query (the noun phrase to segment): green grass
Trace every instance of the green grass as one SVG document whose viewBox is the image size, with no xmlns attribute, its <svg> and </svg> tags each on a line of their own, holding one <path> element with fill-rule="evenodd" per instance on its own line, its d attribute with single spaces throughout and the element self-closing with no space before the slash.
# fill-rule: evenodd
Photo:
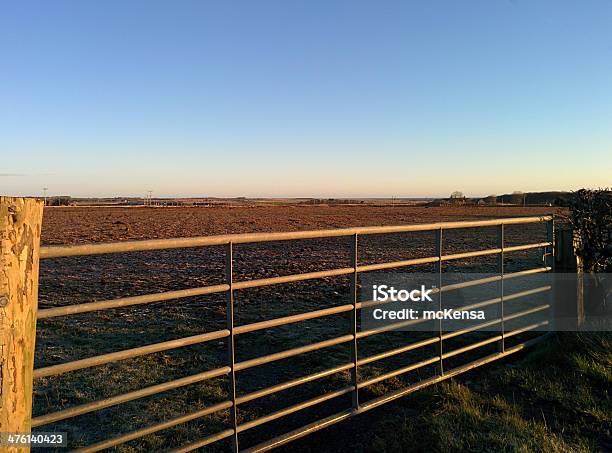
<svg viewBox="0 0 612 453">
<path fill-rule="evenodd" d="M 462 383 L 458 380 L 440 384 L 407 399 L 372 427 L 371 432 L 377 435 L 363 447 L 367 451 L 385 452 L 400 451 L 461 451 L 480 452 L 497 451 L 520 452 L 574 452 L 609 451 L 612 446 L 610 431 L 612 420 L 612 406 L 609 393 L 612 381 L 612 337 L 608 334 L 566 334 L 559 335 L 539 346 L 520 361 L 491 370 L 478 371 L 478 379 Z"/>
</svg>

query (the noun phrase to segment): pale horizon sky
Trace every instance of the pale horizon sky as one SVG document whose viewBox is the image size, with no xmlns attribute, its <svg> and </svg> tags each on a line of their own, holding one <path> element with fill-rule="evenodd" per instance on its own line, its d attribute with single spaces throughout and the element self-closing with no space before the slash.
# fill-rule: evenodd
<svg viewBox="0 0 612 453">
<path fill-rule="evenodd" d="M 578 2 L 566 0 L 384 1 L 191 1 L 40 1 L 0 2 L 0 195 L 41 195 L 44 186 L 50 193 L 75 196 L 143 196 L 150 188 L 155 196 L 286 197 L 411 197 L 446 196 L 458 189 L 468 196 L 612 186 L 612 2 L 601 0 Z"/>
</svg>

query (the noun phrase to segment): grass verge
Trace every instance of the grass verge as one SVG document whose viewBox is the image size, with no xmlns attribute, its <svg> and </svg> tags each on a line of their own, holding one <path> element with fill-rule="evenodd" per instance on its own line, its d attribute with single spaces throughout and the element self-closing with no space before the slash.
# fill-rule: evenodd
<svg viewBox="0 0 612 453">
<path fill-rule="evenodd" d="M 288 447 L 294 451 L 307 451 L 316 444 L 320 451 L 409 452 L 437 452 L 458 451 L 481 452 L 499 451 L 516 452 L 577 452 L 612 451 L 611 427 L 612 423 L 612 406 L 609 393 L 612 380 L 612 335 L 608 333 L 563 333 L 540 345 L 517 361 L 514 356 L 499 367 L 485 367 L 460 378 L 431 387 L 355 420 L 357 424 L 352 427 L 339 426 Z"/>
</svg>

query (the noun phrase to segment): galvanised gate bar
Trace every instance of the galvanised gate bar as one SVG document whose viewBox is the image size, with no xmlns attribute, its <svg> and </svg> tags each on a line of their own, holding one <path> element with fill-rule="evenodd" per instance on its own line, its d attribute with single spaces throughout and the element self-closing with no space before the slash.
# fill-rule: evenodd
<svg viewBox="0 0 612 453">
<path fill-rule="evenodd" d="M 551 290 L 550 285 L 511 294 L 503 294 L 503 281 L 551 271 L 553 266 L 553 220 L 551 216 L 397 226 L 353 228 L 313 231 L 224 235 L 192 238 L 134 241 L 85 245 L 41 247 L 40 259 L 219 245 L 225 246 L 225 283 L 216 285 L 37 310 L 37 319 L 42 319 L 215 293 L 226 293 L 227 324 L 225 329 L 35 369 L 34 379 L 51 376 L 172 349 L 227 338 L 227 362 L 224 366 L 186 377 L 32 418 L 32 428 L 38 428 L 55 422 L 224 375 L 228 379 L 228 400 L 203 409 L 85 447 L 77 451 L 96 452 L 223 410 L 230 410 L 230 424 L 222 431 L 173 451 L 187 452 L 224 439 L 230 439 L 233 451 L 259 452 L 268 450 L 401 397 L 422 388 L 519 351 L 544 338 L 546 333 L 506 349 L 505 339 L 545 326 L 549 321 L 533 323 L 511 331 L 504 331 L 504 322 L 551 309 L 548 303 L 504 316 L 504 303 Z M 385 303 L 378 301 L 358 301 L 358 274 L 363 273 L 433 263 L 442 276 L 442 262 L 497 254 L 498 272 L 493 276 L 440 287 L 436 290 L 442 292 L 494 282 L 502 282 L 499 297 L 454 309 L 466 310 L 495 305 L 500 307 L 501 317 L 461 330 L 445 333 L 440 320 L 438 334 L 428 339 L 366 357 L 358 355 L 359 339 L 400 328 L 415 321 L 397 322 L 378 329 L 359 330 L 357 321 L 359 309 Z M 235 244 L 288 241 L 332 237 L 351 237 L 351 267 L 244 281 L 234 281 L 233 250 Z M 351 276 L 351 303 L 289 316 L 242 325 L 234 324 L 234 292 L 245 289 L 336 276 Z M 235 361 L 235 337 L 247 333 L 345 312 L 351 315 L 344 335 L 307 345 L 239 362 Z M 340 344 L 349 344 L 352 358 L 347 363 L 246 394 L 236 394 L 235 375 L 244 370 Z M 359 265 L 357 257 L 360 236 L 422 231 L 435 231 L 436 255 L 429 257 L 365 265 Z M 237 420 L 237 411 L 241 404 L 329 376 L 348 370 L 351 376 L 350 385 L 240 424 Z M 266 423 L 347 394 L 352 395 L 352 404 L 342 411 L 245 450 L 239 450 L 238 434 Z M 443 234 L 445 230 L 483 227 L 497 227 L 498 244 L 496 248 L 444 255 Z M 363 381 L 358 380 L 357 367 L 436 343 L 438 352 L 435 356 Z M 359 401 L 360 389 L 432 364 L 437 364 L 437 374 L 400 390 L 363 402 Z M 508 247 L 504 246 L 504 225 L 546 223 L 547 241 Z M 543 249 L 544 266 L 512 273 L 504 273 L 504 254 L 532 249 Z M 444 350 L 444 340 L 495 325 L 500 326 L 499 335 L 449 351 Z M 444 360 L 493 343 L 499 344 L 497 352 L 456 368 L 445 369 Z"/>
</svg>

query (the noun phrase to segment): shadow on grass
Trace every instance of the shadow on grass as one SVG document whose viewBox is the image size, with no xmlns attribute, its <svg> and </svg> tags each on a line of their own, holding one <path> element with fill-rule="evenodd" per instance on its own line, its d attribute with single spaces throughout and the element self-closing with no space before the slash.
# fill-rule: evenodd
<svg viewBox="0 0 612 453">
<path fill-rule="evenodd" d="M 612 379 L 612 335 L 608 333 L 566 333 L 557 335 L 516 361 L 515 357 L 496 367 L 485 367 L 458 379 L 440 384 L 354 419 L 355 423 L 342 424 L 287 446 L 283 450 L 292 452 L 311 451 L 315 447 L 318 451 L 411 452 L 430 451 L 437 452 L 458 451 L 481 452 L 501 451 L 516 452 L 575 452 L 612 451 L 611 425 L 612 421 L 612 406 L 609 395 Z"/>
</svg>

